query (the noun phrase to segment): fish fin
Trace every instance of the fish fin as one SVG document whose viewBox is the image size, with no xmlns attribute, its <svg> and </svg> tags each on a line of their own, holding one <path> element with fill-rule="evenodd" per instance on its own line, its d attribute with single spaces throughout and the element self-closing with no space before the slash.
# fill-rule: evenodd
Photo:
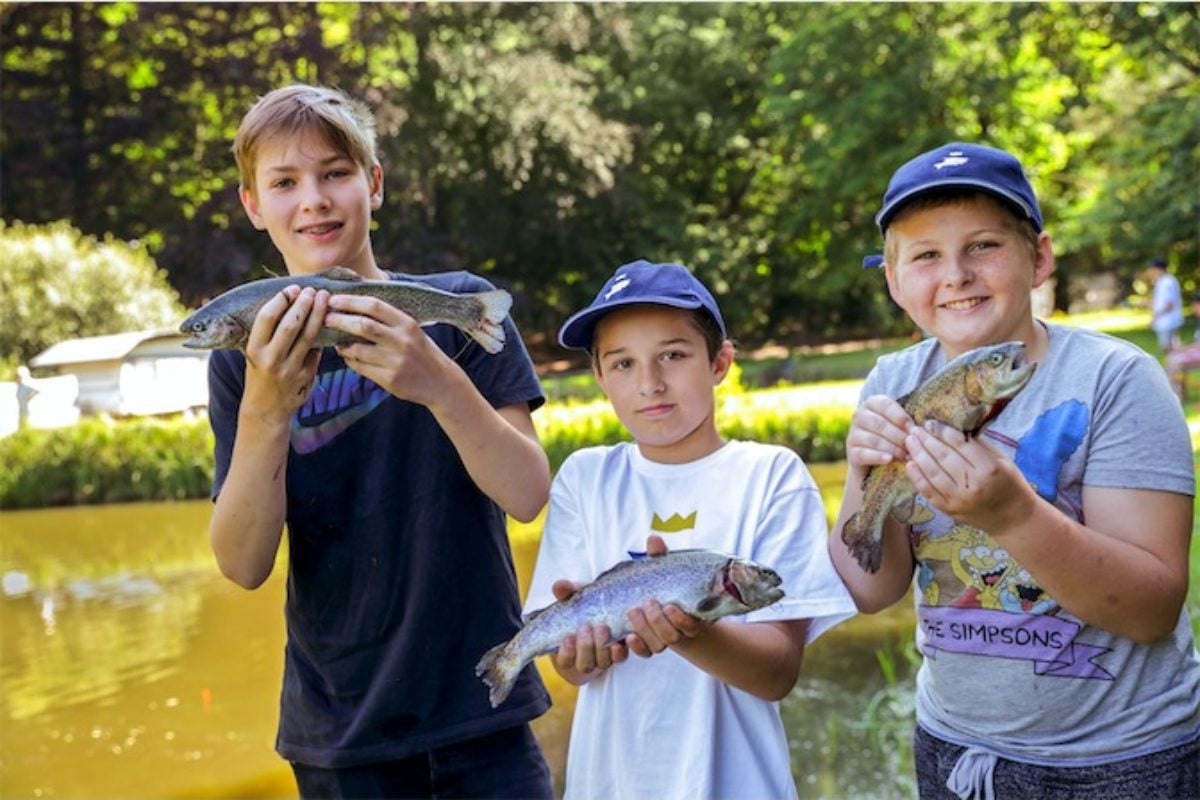
<svg viewBox="0 0 1200 800">
<path fill-rule="evenodd" d="M 908 524 L 914 522 L 915 513 L 917 506 L 915 493 L 907 496 L 901 496 L 895 503 L 891 509 L 890 513 L 893 519 L 901 523 Z"/>
<path fill-rule="evenodd" d="M 696 608 L 696 612 L 700 614 L 706 613 L 714 610 L 721 602 L 721 596 L 708 596 L 699 602 Z"/>
<path fill-rule="evenodd" d="M 352 281 L 361 281 L 366 280 L 359 273 L 349 268 L 341 266 L 333 266 L 317 274 L 318 276 L 329 280 Z"/>
<path fill-rule="evenodd" d="M 503 349 L 506 339 L 503 322 L 512 306 L 512 296 L 506 291 L 498 289 L 474 294 L 474 298 L 481 303 L 481 315 L 477 323 L 465 332 L 490 354 L 498 353 Z"/>
<path fill-rule="evenodd" d="M 512 639 L 490 648 L 481 658 L 475 668 L 475 673 L 489 689 L 489 700 L 492 707 L 496 708 L 506 699 L 511 691 L 523 664 L 516 664 L 514 669 L 513 660 L 508 652 Z"/>
<path fill-rule="evenodd" d="M 843 542 L 850 553 L 865 571 L 871 573 L 877 572 L 880 567 L 882 558 L 882 530 L 873 533 L 867 524 L 866 516 L 861 509 L 852 515 L 843 526 L 841 534 Z"/>
</svg>

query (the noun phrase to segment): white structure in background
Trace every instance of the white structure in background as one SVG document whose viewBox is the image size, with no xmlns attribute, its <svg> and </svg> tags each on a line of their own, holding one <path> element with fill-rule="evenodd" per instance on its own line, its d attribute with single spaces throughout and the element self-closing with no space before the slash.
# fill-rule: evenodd
<svg viewBox="0 0 1200 800">
<path fill-rule="evenodd" d="M 6 435 L 17 429 L 24 401 L 27 424 L 33 427 L 61 427 L 75 423 L 82 415 L 142 416 L 176 413 L 207 407 L 207 352 L 182 347 L 185 336 L 171 329 L 125 333 L 68 340 L 54 345 L 33 358 L 28 366 L 47 377 L 32 377 L 23 369 L 20 382 L 0 384 L 0 435 Z"/>
</svg>

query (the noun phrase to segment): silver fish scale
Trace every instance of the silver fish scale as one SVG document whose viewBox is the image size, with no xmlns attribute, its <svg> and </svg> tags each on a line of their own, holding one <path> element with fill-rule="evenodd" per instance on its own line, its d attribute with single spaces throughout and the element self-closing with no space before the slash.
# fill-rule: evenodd
<svg viewBox="0 0 1200 800">
<path fill-rule="evenodd" d="M 476 672 L 488 687 L 493 708 L 505 700 L 521 669 L 534 657 L 557 650 L 563 640 L 584 624 L 608 626 L 613 640 L 622 639 L 632 631 L 626 613 L 652 596 L 664 605 L 674 604 L 693 616 L 710 619 L 760 608 L 778 600 L 784 595 L 778 574 L 761 565 L 711 550 L 678 550 L 662 555 L 618 564 L 568 598 L 529 615 L 520 631 L 510 640 L 491 648 L 476 665 Z M 723 576 L 736 583 L 744 604 L 728 594 L 718 580 Z M 730 569 L 730 576 L 723 575 L 727 565 Z M 706 610 L 698 610 L 703 602 Z"/>
</svg>

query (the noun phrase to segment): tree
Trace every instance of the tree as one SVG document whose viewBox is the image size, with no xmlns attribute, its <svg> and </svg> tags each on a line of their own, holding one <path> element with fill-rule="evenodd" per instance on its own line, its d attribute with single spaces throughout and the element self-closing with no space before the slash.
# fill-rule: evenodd
<svg viewBox="0 0 1200 800">
<path fill-rule="evenodd" d="M 120 242 L 108 236 L 103 242 L 82 234 L 64 221 L 46 225 L 0 224 L 0 309 L 0 369 L 9 372 L 49 346 L 65 339 L 130 331 L 177 327 L 186 314 L 167 278 L 141 244 Z"/>
</svg>

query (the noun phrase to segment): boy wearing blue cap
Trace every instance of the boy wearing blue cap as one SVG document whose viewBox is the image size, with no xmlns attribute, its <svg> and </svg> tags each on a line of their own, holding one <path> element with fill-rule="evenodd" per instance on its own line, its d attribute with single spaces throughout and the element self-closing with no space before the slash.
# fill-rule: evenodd
<svg viewBox="0 0 1200 800">
<path fill-rule="evenodd" d="M 620 642 L 609 642 L 609 630 L 584 627 L 564 642 L 552 659 L 557 672 L 579 689 L 567 761 L 566 798 L 622 798 L 795 797 L 787 742 L 777 704 L 794 686 L 806 644 L 855 609 L 827 556 L 827 525 L 820 493 L 802 461 L 788 448 L 722 439 L 714 422 L 715 388 L 725 377 L 735 357 L 717 305 L 709 291 L 683 266 L 639 261 L 619 267 L 589 306 L 568 319 L 558 335 L 563 346 L 591 352 L 594 375 L 634 442 L 584 449 L 569 456 L 556 475 L 526 613 L 563 598 L 619 561 L 671 548 L 706 548 L 750 558 L 773 568 L 783 577 L 784 601 L 746 616 L 705 623 L 653 600 L 628 612 L 635 633 Z M 626 660 L 630 650 L 643 658 Z"/>
<path fill-rule="evenodd" d="M 886 253 L 863 264 L 884 267 L 890 295 L 931 338 L 879 361 L 867 379 L 846 443 L 849 467 L 843 503 L 830 544 L 833 559 L 862 612 L 876 612 L 902 599 L 916 578 L 917 646 L 925 657 L 917 678 L 916 771 L 921 797 L 1200 797 L 1200 664 L 1184 604 L 1195 481 L 1188 432 L 1178 404 L 1156 359 L 1127 343 L 1105 335 L 1037 321 L 1031 311 L 1031 292 L 1053 273 L 1054 257 L 1035 194 L 1016 157 L 994 148 L 954 142 L 921 155 L 896 170 L 877 218 Z M 916 426 L 896 400 L 969 348 L 1018 339 L 1039 365 L 1031 381 L 980 436 L 972 439 L 937 423 Z M 870 467 L 901 459 L 921 496 L 908 526 L 888 519 L 880 571 L 869 574 L 852 558 L 841 538 L 842 527 L 863 504 L 863 482 Z"/>
</svg>

